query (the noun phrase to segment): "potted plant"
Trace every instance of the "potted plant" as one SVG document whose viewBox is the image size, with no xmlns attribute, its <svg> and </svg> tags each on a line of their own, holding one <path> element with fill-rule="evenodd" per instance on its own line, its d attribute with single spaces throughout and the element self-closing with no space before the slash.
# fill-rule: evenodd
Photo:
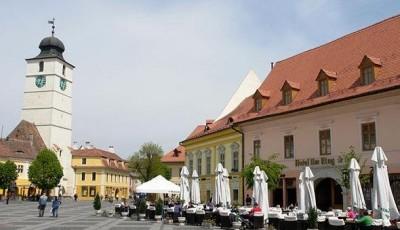
<svg viewBox="0 0 400 230">
<path fill-rule="evenodd" d="M 139 219 L 140 221 L 144 221 L 145 219 L 147 206 L 145 200 L 143 199 L 139 201 L 139 205 L 138 209 L 139 215 Z"/>
<path fill-rule="evenodd" d="M 99 194 L 97 193 L 93 202 L 93 206 L 96 211 L 95 214 L 99 216 L 99 214 L 100 216 L 102 212 L 101 211 L 101 202 Z"/>
<path fill-rule="evenodd" d="M 316 209 L 314 208 L 310 208 L 308 211 L 308 217 L 307 224 L 308 228 L 306 229 L 311 230 L 318 230 L 317 222 L 318 214 Z"/>
<path fill-rule="evenodd" d="M 160 222 L 162 217 L 163 208 L 164 204 L 163 206 L 163 200 L 162 202 L 161 198 L 159 198 L 156 203 L 155 218 L 157 222 Z"/>
</svg>

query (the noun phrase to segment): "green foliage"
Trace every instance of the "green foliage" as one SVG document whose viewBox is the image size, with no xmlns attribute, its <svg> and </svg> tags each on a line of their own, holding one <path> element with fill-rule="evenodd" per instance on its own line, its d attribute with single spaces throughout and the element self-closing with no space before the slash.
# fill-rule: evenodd
<svg viewBox="0 0 400 230">
<path fill-rule="evenodd" d="M 162 202 L 161 198 L 159 198 L 156 203 L 156 215 L 162 215 L 163 208 L 164 204 L 163 206 L 163 200 Z"/>
<path fill-rule="evenodd" d="M 170 171 L 166 165 L 161 162 L 161 158 L 163 154 L 163 149 L 158 145 L 151 142 L 142 145 L 139 151 L 134 153 L 130 158 L 129 163 L 129 167 L 133 173 L 137 173 L 139 178 L 142 182 L 146 182 L 159 175 L 163 176 L 168 180 L 171 178 Z"/>
<path fill-rule="evenodd" d="M 264 170 L 268 177 L 268 185 L 271 190 L 272 190 L 278 187 L 279 179 L 282 171 L 285 167 L 285 165 L 275 162 L 276 158 L 277 158 L 277 154 L 275 154 L 271 156 L 266 160 L 265 160 L 258 158 L 253 158 L 250 163 L 246 165 L 242 171 L 241 175 L 245 178 L 245 181 L 249 189 L 253 187 L 253 183 L 254 183 L 253 179 L 254 175 L 253 176 L 254 169 L 256 166 L 260 166 L 260 170 Z"/>
<path fill-rule="evenodd" d="M 314 208 L 310 208 L 308 211 L 308 218 L 307 222 L 308 228 L 318 229 L 316 228 L 318 228 L 317 224 L 317 220 L 318 214 L 316 209 Z"/>
<path fill-rule="evenodd" d="M 101 208 L 101 200 L 99 194 L 97 193 L 93 202 L 93 206 L 95 210 L 100 210 Z"/>
<path fill-rule="evenodd" d="M 57 186 L 63 176 L 63 169 L 55 153 L 51 150 L 47 149 L 42 149 L 44 150 L 40 151 L 36 158 L 32 163 L 29 168 L 28 177 L 31 182 L 36 185 L 41 189 L 45 190 L 49 190 Z"/>
<path fill-rule="evenodd" d="M 361 154 L 356 152 L 353 146 L 350 146 L 348 152 L 342 152 L 340 157 L 343 161 L 342 165 L 337 166 L 336 168 L 338 172 L 341 177 L 339 183 L 344 187 L 348 189 L 350 189 L 350 181 L 349 175 L 350 171 L 349 169 L 350 163 L 352 158 L 355 158 L 360 165 L 360 172 L 362 172 L 365 167 L 366 163 L 366 160 L 362 161 Z M 369 175 L 367 174 L 362 174 L 360 173 L 360 181 L 361 185 L 363 185 L 367 183 L 369 183 Z"/>
<path fill-rule="evenodd" d="M 138 210 L 140 214 L 146 213 L 147 205 L 146 206 L 146 201 L 143 199 L 142 198 L 139 202 Z"/>
<path fill-rule="evenodd" d="M 0 162 L 0 188 L 4 189 L 3 190 L 3 191 L 9 187 L 13 181 L 14 181 L 18 178 L 17 167 L 15 163 L 11 161 L 7 160 L 5 163 Z"/>
</svg>

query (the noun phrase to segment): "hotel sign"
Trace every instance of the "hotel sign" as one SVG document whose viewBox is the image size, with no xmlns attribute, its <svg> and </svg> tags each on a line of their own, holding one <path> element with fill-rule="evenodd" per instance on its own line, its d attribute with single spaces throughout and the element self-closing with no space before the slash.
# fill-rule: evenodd
<svg viewBox="0 0 400 230">
<path fill-rule="evenodd" d="M 336 164 L 341 164 L 343 161 L 342 157 L 339 156 L 336 160 L 334 157 L 327 157 L 313 158 L 299 159 L 295 159 L 295 167 L 314 166 L 322 165 L 333 166 Z"/>
</svg>

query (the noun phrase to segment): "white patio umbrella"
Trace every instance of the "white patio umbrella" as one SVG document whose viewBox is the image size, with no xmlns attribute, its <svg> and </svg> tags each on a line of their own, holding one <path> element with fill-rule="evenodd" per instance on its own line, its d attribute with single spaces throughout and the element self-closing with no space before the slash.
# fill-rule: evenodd
<svg viewBox="0 0 400 230">
<path fill-rule="evenodd" d="M 189 192 L 190 188 L 189 185 L 189 181 L 188 176 L 189 178 L 189 172 L 186 166 L 183 166 L 180 175 L 180 199 L 184 201 L 183 206 L 187 205 L 190 200 L 190 196 Z"/>
<path fill-rule="evenodd" d="M 223 176 L 223 169 L 224 169 L 221 163 L 218 163 L 218 164 L 215 171 L 216 173 L 215 184 L 214 203 L 216 204 L 220 204 L 221 202 L 224 207 L 226 204 L 225 188 Z"/>
<path fill-rule="evenodd" d="M 305 192 L 305 209 L 307 213 L 310 208 L 316 208 L 316 201 L 314 188 L 314 184 L 313 180 L 314 176 L 310 168 L 309 167 L 305 167 L 304 174 Z"/>
<path fill-rule="evenodd" d="M 299 203 L 298 208 L 301 212 L 306 213 L 305 200 L 305 189 L 304 176 L 304 172 L 300 172 L 299 181 L 299 185 L 300 199 Z"/>
<path fill-rule="evenodd" d="M 193 170 L 192 176 L 191 193 L 191 202 L 195 204 L 199 204 L 200 202 L 200 194 L 199 181 L 198 174 L 196 170 Z"/>
<path fill-rule="evenodd" d="M 374 151 L 371 159 L 374 163 L 372 199 L 372 206 L 374 213 L 379 213 L 377 217 L 383 219 L 384 226 L 390 226 L 390 220 L 399 218 L 399 212 L 395 203 L 393 195 L 391 189 L 389 180 L 387 167 L 385 163 L 387 159 L 386 155 L 381 147 L 375 147 Z"/>
<path fill-rule="evenodd" d="M 262 210 L 264 215 L 264 219 L 267 219 L 268 217 L 269 202 L 268 197 L 268 185 L 266 181 L 268 180 L 268 177 L 264 171 L 260 170 L 259 166 L 254 167 L 253 176 L 254 174 L 253 181 L 254 181 L 253 186 L 253 194 L 254 202 L 255 202 L 260 206 Z"/>
<path fill-rule="evenodd" d="M 350 162 L 349 170 L 350 170 L 349 176 L 350 190 L 351 190 L 352 204 L 353 209 L 366 209 L 366 206 L 360 181 L 359 178 L 360 171 L 360 167 L 356 159 L 352 158 Z"/>
<path fill-rule="evenodd" d="M 228 207 L 228 204 L 231 204 L 231 196 L 229 180 L 229 174 L 227 169 L 225 168 L 224 167 L 223 174 L 224 184 L 225 192 L 225 196 L 226 200 L 225 203 Z"/>
</svg>

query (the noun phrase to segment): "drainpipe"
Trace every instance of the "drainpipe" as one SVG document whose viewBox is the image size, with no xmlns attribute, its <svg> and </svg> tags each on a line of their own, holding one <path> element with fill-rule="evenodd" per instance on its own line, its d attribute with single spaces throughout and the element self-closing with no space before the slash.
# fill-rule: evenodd
<svg viewBox="0 0 400 230">
<path fill-rule="evenodd" d="M 231 126 L 232 129 L 241 135 L 241 140 L 242 144 L 241 142 L 242 152 L 242 170 L 244 167 L 244 155 L 245 157 L 244 150 L 244 133 L 240 130 L 235 127 L 236 126 Z M 242 184 L 242 205 L 246 204 L 245 203 L 245 196 L 244 181 L 244 177 L 241 176 Z"/>
</svg>

